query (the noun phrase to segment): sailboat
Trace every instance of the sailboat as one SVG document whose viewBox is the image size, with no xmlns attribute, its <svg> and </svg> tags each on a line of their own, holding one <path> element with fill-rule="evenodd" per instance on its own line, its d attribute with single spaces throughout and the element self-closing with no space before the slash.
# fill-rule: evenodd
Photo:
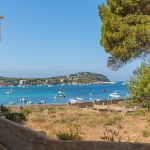
<svg viewBox="0 0 150 150">
<path fill-rule="evenodd" d="M 14 93 L 13 87 L 11 87 L 10 91 L 7 91 L 6 94 L 10 94 Z"/>
</svg>

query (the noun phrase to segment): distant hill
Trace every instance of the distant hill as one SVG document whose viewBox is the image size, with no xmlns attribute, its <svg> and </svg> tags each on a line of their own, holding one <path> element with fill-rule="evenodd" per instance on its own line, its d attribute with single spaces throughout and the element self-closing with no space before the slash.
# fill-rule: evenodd
<svg viewBox="0 0 150 150">
<path fill-rule="evenodd" d="M 20 80 L 25 80 L 26 82 L 24 83 L 29 84 L 52 84 L 69 83 L 71 84 L 76 83 L 96 83 L 105 82 L 109 82 L 109 80 L 105 75 L 96 73 L 86 72 L 79 72 L 79 73 L 67 75 L 61 76 L 57 76 L 45 78 L 18 78 L 4 77 L 0 76 L 1 85 L 3 82 L 3 84 L 8 85 L 16 85 L 20 83 Z"/>
<path fill-rule="evenodd" d="M 105 75 L 96 73 L 86 72 L 78 72 L 80 73 L 74 74 L 69 75 L 69 78 L 73 79 L 71 80 L 76 82 L 79 83 L 86 83 L 101 82 L 109 82 L 109 80 Z"/>
</svg>

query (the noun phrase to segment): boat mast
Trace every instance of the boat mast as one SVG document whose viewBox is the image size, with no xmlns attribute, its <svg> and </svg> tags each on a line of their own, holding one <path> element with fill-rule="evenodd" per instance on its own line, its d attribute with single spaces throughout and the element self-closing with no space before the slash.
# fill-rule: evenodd
<svg viewBox="0 0 150 150">
<path fill-rule="evenodd" d="M 5 17 L 1 16 L 0 17 L 0 42 L 1 40 L 1 31 L 2 29 L 1 24 L 1 20 Z"/>
</svg>

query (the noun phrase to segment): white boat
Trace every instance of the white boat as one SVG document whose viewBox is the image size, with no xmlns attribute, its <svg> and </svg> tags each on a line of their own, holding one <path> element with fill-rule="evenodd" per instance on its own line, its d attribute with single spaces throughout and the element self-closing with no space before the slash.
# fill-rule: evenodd
<svg viewBox="0 0 150 150">
<path fill-rule="evenodd" d="M 27 101 L 27 105 L 28 105 L 32 104 L 32 101 Z"/>
<path fill-rule="evenodd" d="M 7 91 L 6 94 L 10 94 L 14 93 L 14 90 L 12 89 L 13 87 L 9 90 L 11 91 Z"/>
<path fill-rule="evenodd" d="M 27 98 L 26 100 L 24 97 L 20 99 L 20 103 L 24 103 L 27 102 Z"/>
<path fill-rule="evenodd" d="M 58 97 L 63 98 L 65 98 L 65 94 L 63 90 L 59 90 L 58 93 Z"/>
<path fill-rule="evenodd" d="M 57 95 L 56 95 L 54 96 L 54 100 L 56 100 L 60 97 Z"/>
<path fill-rule="evenodd" d="M 48 87 L 52 87 L 52 85 L 48 85 Z"/>
<path fill-rule="evenodd" d="M 45 100 L 41 100 L 40 103 L 41 104 L 45 104 L 46 101 Z"/>
<path fill-rule="evenodd" d="M 69 103 L 73 104 L 78 103 L 81 101 L 74 99 L 69 99 Z"/>
<path fill-rule="evenodd" d="M 61 89 L 60 91 L 59 89 L 58 94 L 60 94 L 64 95 L 64 93 Z"/>
<path fill-rule="evenodd" d="M 77 103 L 81 103 L 83 99 L 79 97 L 74 98 L 76 99 L 71 98 L 73 99 L 69 99 L 69 103 L 73 104 Z"/>
<path fill-rule="evenodd" d="M 117 92 L 114 92 L 108 95 L 112 98 L 120 98 L 120 96 L 121 95 L 117 94 Z"/>
<path fill-rule="evenodd" d="M 84 99 L 80 97 L 76 97 L 75 99 L 81 101 Z"/>
<path fill-rule="evenodd" d="M 9 105 L 15 105 L 15 102 L 11 101 L 10 103 L 9 101 Z"/>
<path fill-rule="evenodd" d="M 97 101 L 98 102 L 102 101 L 102 99 L 98 98 L 94 99 L 93 100 L 93 101 Z"/>
</svg>

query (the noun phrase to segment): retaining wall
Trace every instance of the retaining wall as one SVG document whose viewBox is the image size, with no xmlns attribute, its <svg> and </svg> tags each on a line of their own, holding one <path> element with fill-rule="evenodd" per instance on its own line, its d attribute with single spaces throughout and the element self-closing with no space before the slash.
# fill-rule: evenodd
<svg viewBox="0 0 150 150">
<path fill-rule="evenodd" d="M 74 104 L 69 104 L 72 106 L 76 106 L 80 108 L 92 107 L 95 105 L 93 104 L 100 105 L 104 105 L 102 104 L 106 105 L 110 105 L 112 103 L 113 104 L 117 104 L 119 102 L 124 101 L 124 99 L 115 99 L 111 100 L 107 100 L 103 101 L 105 100 L 101 101 L 87 102 L 76 103 Z"/>
<path fill-rule="evenodd" d="M 64 141 L 50 140 L 46 138 L 40 134 L 30 129 L 26 128 L 22 126 L 7 120 L 3 118 L 0 118 L 0 146 L 1 146 L 6 150 L 150 150 L 150 144 L 131 143 L 127 143 L 107 142 L 103 142 L 85 141 Z M 0 149 L 0 150 L 4 150 L 2 149 Z"/>
</svg>

